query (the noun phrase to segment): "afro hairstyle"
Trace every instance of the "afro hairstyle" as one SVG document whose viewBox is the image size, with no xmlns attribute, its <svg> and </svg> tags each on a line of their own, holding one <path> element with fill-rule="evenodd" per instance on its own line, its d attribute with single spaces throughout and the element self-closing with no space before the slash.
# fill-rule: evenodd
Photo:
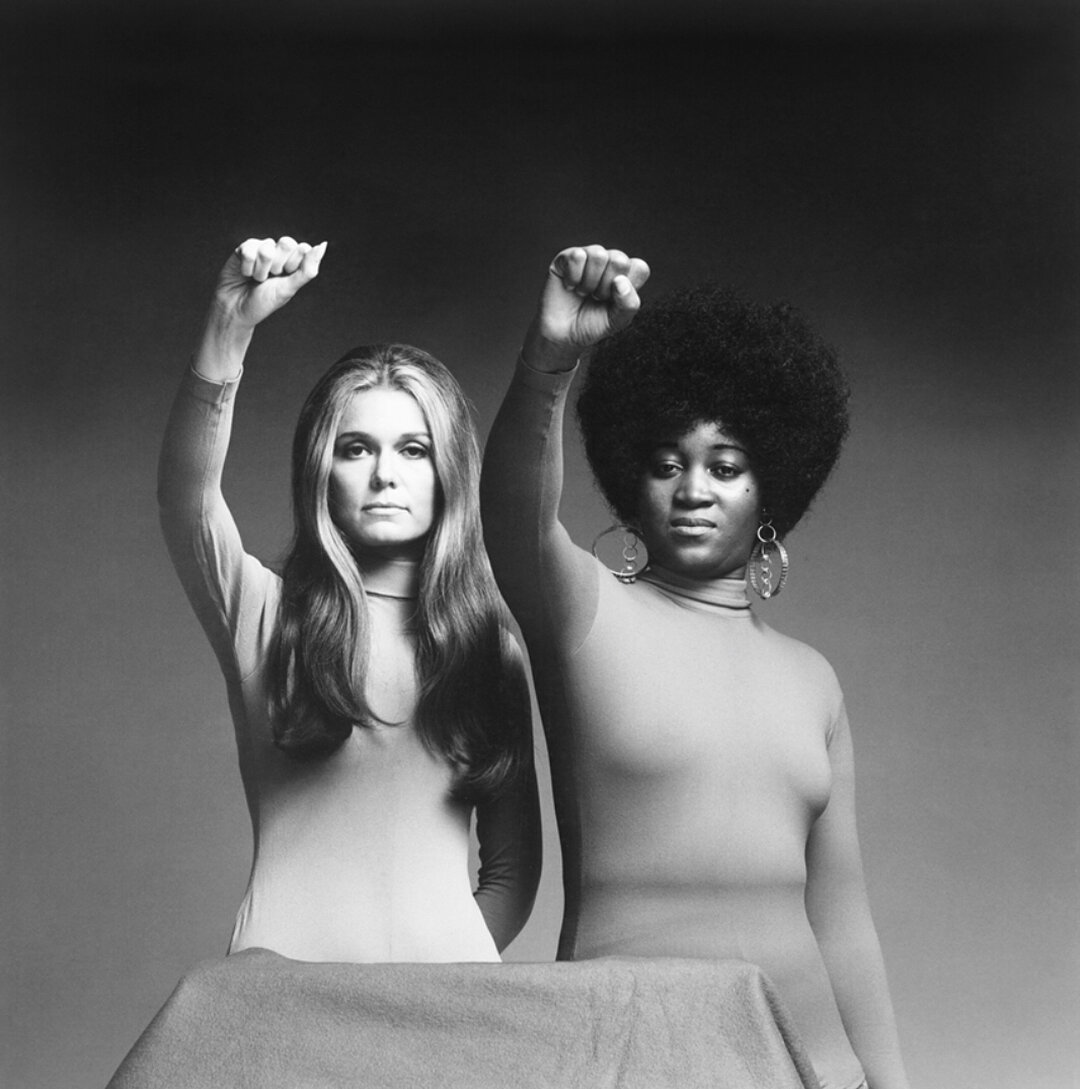
<svg viewBox="0 0 1080 1089">
<path fill-rule="evenodd" d="M 599 487 L 619 520 L 632 525 L 636 520 L 642 480 L 652 450 L 666 435 L 685 433 L 701 422 L 713 422 L 746 447 L 760 489 L 763 509 L 782 538 L 799 522 L 831 471 L 848 431 L 848 387 L 834 351 L 817 336 L 803 317 L 788 304 L 763 305 L 748 301 L 733 289 L 709 284 L 672 293 L 644 307 L 632 325 L 594 348 L 577 407 L 586 453 Z"/>
</svg>

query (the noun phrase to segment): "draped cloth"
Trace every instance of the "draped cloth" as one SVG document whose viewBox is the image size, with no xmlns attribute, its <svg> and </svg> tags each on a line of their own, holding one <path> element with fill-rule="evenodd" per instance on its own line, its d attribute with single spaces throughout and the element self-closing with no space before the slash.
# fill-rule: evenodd
<svg viewBox="0 0 1080 1089">
<path fill-rule="evenodd" d="M 441 964 L 331 964 L 294 961 L 260 948 L 200 964 L 185 976 L 118 1069 L 108 1089 L 436 1089 L 579 1089 L 817 1089 L 817 1078 L 770 983 L 759 968 L 739 960 L 604 958 L 573 963 Z"/>
</svg>

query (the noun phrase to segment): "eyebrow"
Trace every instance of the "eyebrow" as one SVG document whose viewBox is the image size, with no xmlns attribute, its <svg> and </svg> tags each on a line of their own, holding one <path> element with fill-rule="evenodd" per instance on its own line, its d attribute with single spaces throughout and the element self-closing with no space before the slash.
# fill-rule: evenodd
<svg viewBox="0 0 1080 1089">
<path fill-rule="evenodd" d="M 734 450 L 750 456 L 748 450 L 744 447 L 734 442 L 712 444 L 709 448 L 710 451 Z M 666 439 L 658 441 L 653 448 L 656 449 L 671 447 L 679 447 L 679 439 Z"/>
<path fill-rule="evenodd" d="M 361 431 L 347 431 L 336 434 L 335 441 L 340 441 L 344 439 L 371 439 L 373 436 L 369 433 Z M 398 442 L 406 442 L 423 439 L 431 442 L 431 434 L 425 431 L 417 432 L 404 433 L 399 437 Z"/>
</svg>

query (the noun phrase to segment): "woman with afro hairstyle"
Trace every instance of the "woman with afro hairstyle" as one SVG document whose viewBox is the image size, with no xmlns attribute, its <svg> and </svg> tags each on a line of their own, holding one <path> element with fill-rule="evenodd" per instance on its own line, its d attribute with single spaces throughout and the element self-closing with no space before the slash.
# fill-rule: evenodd
<svg viewBox="0 0 1080 1089">
<path fill-rule="evenodd" d="M 255 848 L 248 888 L 236 920 L 230 953 L 258 946 L 303 962 L 494 961 L 528 918 L 539 876 L 539 830 L 531 741 L 531 710 L 524 667 L 483 551 L 478 508 L 479 449 L 468 405 L 450 371 L 424 351 L 396 343 L 353 349 L 318 380 L 300 413 L 293 448 L 294 540 L 280 575 L 246 553 L 220 488 L 236 393 L 253 330 L 317 275 L 325 248 L 285 238 L 246 241 L 231 254 L 219 277 L 201 341 L 174 402 L 158 468 L 162 525 L 175 566 L 225 675 Z M 481 868 L 475 894 L 468 869 L 470 822 L 475 811 Z"/>
<path fill-rule="evenodd" d="M 566 907 L 558 956 L 564 960 L 614 955 L 743 959 L 761 966 L 792 1015 L 824 1089 L 903 1089 L 907 1087 L 877 934 L 871 917 L 856 832 L 851 739 L 840 688 L 829 664 L 814 650 L 769 628 L 749 606 L 746 576 L 764 597 L 779 591 L 788 563 L 779 541 L 795 526 L 829 473 L 847 431 L 846 388 L 833 354 L 790 308 L 750 305 L 731 293 L 709 288 L 686 292 L 647 308 L 634 323 L 648 265 L 617 250 L 593 246 L 562 250 L 551 266 L 514 378 L 486 447 L 481 493 L 487 546 L 498 583 L 526 638 L 548 743 L 562 848 Z M 595 556 L 573 544 L 557 516 L 562 482 L 561 419 L 579 355 L 596 346 L 578 406 L 587 452 L 603 494 L 624 526 L 624 569 L 612 575 Z"/>
</svg>

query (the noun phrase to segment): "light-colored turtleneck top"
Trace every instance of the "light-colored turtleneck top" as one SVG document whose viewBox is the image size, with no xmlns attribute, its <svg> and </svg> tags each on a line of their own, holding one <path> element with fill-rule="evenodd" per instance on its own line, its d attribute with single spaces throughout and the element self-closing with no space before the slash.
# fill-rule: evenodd
<svg viewBox="0 0 1080 1089">
<path fill-rule="evenodd" d="M 342 747 L 326 758 L 296 759 L 274 747 L 268 710 L 267 659 L 277 630 L 281 577 L 246 552 L 220 489 L 237 381 L 213 383 L 188 370 L 170 418 L 158 472 L 162 523 L 173 561 L 225 674 L 242 776 L 254 833 L 253 865 L 230 943 L 230 953 L 258 945 L 292 958 L 313 961 L 494 961 L 527 919 L 538 879 L 539 861 L 535 789 L 533 785 L 475 809 L 480 853 L 479 883 L 474 895 L 468 863 L 472 806 L 452 797 L 452 767 L 423 746 L 412 719 L 417 699 L 414 626 L 418 565 L 397 560 L 362 566 L 372 637 L 365 692 L 383 723 L 355 727 Z M 528 715 L 528 695 L 522 666 L 513 678 Z"/>
<path fill-rule="evenodd" d="M 868 906 L 855 829 L 851 740 L 840 689 L 829 663 L 809 647 L 774 631 L 750 609 L 743 580 L 695 581 L 651 568 L 629 585 L 616 580 L 593 556 L 574 545 L 557 517 L 562 481 L 561 429 L 565 398 L 572 374 L 545 374 L 520 365 L 487 443 L 481 492 L 487 547 L 497 579 L 526 639 L 549 750 L 562 849 L 566 908 L 558 956 L 574 960 L 614 954 L 745 959 L 764 968 L 793 1014 L 824 1088 L 851 1089 L 863 1080 L 860 1059 L 874 1088 L 904 1084 L 880 952 Z"/>
</svg>

